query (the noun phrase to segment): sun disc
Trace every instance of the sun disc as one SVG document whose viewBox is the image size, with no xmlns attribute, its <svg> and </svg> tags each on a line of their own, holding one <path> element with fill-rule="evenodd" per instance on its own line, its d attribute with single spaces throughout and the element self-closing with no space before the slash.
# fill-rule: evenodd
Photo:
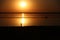
<svg viewBox="0 0 60 40">
<path fill-rule="evenodd" d="M 20 5 L 21 7 L 25 7 L 26 6 L 26 2 L 21 2 Z"/>
</svg>

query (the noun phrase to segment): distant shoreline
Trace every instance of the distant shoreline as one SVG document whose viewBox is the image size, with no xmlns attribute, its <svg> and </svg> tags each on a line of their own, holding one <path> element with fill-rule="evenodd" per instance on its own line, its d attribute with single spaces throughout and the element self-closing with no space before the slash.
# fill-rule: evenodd
<svg viewBox="0 0 60 40">
<path fill-rule="evenodd" d="M 0 12 L 0 14 L 19 14 L 23 13 L 28 14 L 60 14 L 60 12 Z"/>
</svg>

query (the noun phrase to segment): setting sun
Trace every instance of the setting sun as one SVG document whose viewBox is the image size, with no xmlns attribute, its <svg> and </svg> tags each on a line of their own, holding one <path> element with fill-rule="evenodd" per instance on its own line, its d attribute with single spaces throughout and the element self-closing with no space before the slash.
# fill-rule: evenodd
<svg viewBox="0 0 60 40">
<path fill-rule="evenodd" d="M 26 6 L 26 3 L 25 2 L 21 2 L 21 6 L 24 7 Z"/>
<path fill-rule="evenodd" d="M 25 8 L 27 4 L 25 3 L 27 2 L 22 1 L 21 3 L 20 1 L 20 7 L 24 8 L 24 6 Z"/>
</svg>

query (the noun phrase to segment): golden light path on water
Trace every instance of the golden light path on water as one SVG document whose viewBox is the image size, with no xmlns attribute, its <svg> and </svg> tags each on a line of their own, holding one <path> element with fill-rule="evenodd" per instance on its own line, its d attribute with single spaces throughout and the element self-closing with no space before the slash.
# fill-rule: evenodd
<svg viewBox="0 0 60 40">
<path fill-rule="evenodd" d="M 28 26 L 29 22 L 30 19 L 27 17 L 25 13 L 21 13 L 20 16 L 22 17 L 18 19 L 19 21 L 18 22 L 19 26 L 25 27 L 23 26 Z"/>
<path fill-rule="evenodd" d="M 27 6 L 26 2 L 22 1 L 19 3 L 21 8 L 23 9 Z M 24 27 L 25 20 L 24 15 L 24 13 L 22 13 L 21 24 L 22 27 Z"/>
<path fill-rule="evenodd" d="M 27 13 L 29 14 L 23 13 L 20 14 L 21 18 L 17 19 L 20 21 L 17 22 L 16 20 L 17 24 L 20 24 L 17 26 L 23 26 L 21 27 L 30 26 L 38 25 L 39 27 L 39 25 L 36 23 L 40 22 L 42 24 L 41 22 L 45 19 L 41 18 L 43 19 L 39 18 L 33 18 L 38 15 L 35 14 L 31 14 Z M 38 21 L 38 22 L 37 22 L 37 21 Z"/>
<path fill-rule="evenodd" d="M 60 19 L 59 21 L 60 15 L 60 14 L 37 14 L 33 13 L 35 14 L 29 13 L 20 13 L 16 14 L 0 14 L 0 17 L 3 17 L 1 18 L 0 19 L 0 26 L 19 26 L 20 28 L 20 26 L 24 27 L 29 26 L 47 26 L 56 25 L 60 25 Z M 47 19 L 43 16 L 47 16 L 48 18 Z M 57 17 L 58 17 L 58 18 L 57 19 Z M 22 24 L 22 25 L 21 26 L 21 24 Z"/>
<path fill-rule="evenodd" d="M 23 27 L 25 22 L 24 13 L 22 13 L 21 24 L 22 28 Z"/>
</svg>

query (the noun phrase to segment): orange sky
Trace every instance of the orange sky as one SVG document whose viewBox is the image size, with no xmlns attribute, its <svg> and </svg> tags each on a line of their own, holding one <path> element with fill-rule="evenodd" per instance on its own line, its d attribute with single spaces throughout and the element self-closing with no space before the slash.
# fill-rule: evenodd
<svg viewBox="0 0 60 40">
<path fill-rule="evenodd" d="M 58 1 L 56 0 L 28 0 L 30 1 L 26 0 L 25 0 L 27 4 L 27 5 L 24 9 L 19 7 L 18 2 L 22 1 L 20 0 L 21 1 L 17 0 L 2 0 L 2 1 L 0 4 L 1 4 L 0 9 L 1 12 L 4 12 L 2 11 L 7 12 L 23 12 L 21 10 L 23 9 L 24 12 L 55 12 L 60 11 L 60 7 Z M 1 0 L 0 0 L 0 1 L 1 1 Z"/>
</svg>

